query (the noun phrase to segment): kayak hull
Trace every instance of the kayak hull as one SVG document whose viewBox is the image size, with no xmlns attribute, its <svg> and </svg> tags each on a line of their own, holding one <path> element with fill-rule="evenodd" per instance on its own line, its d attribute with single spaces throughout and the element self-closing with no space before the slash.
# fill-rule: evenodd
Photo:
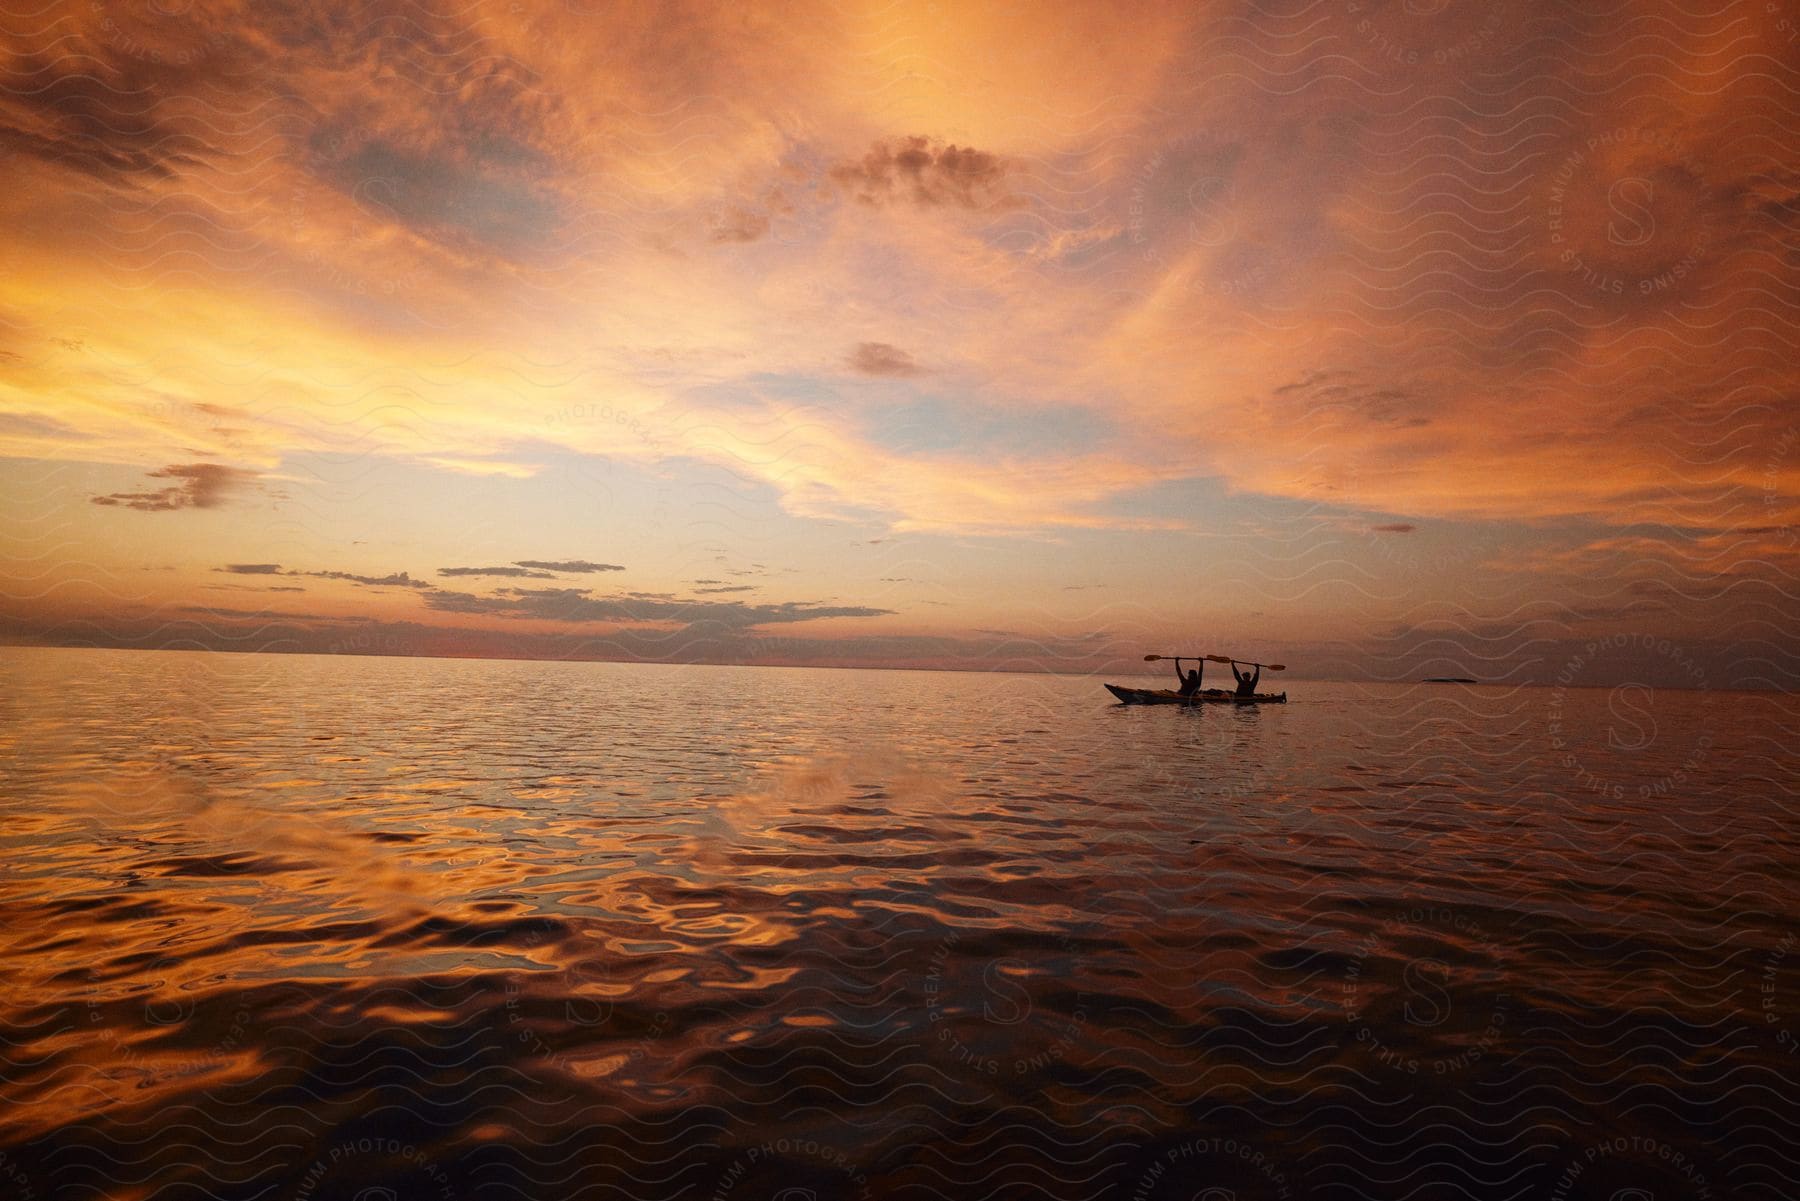
<svg viewBox="0 0 1800 1201">
<path fill-rule="evenodd" d="M 1287 703 L 1286 691 L 1276 694 L 1255 694 L 1241 699 L 1233 691 L 1222 689 L 1208 689 L 1185 697 L 1170 689 L 1142 689 L 1106 684 L 1106 688 L 1123 703 L 1129 705 L 1171 704 L 1176 705 L 1217 704 L 1256 704 Z"/>
</svg>

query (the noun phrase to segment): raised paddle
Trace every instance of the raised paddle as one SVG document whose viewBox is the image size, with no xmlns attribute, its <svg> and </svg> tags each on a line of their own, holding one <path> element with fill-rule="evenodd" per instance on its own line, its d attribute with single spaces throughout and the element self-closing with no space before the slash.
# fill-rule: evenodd
<svg viewBox="0 0 1800 1201">
<path fill-rule="evenodd" d="M 1285 670 L 1285 665 L 1277 664 L 1265 664 L 1242 660 L 1235 660 L 1227 656 L 1214 654 L 1198 655 L 1184 655 L 1180 656 L 1151 654 L 1146 656 L 1144 661 L 1149 662 L 1174 658 L 1205 660 L 1229 664 L 1238 663 L 1265 668 L 1272 671 Z"/>
<path fill-rule="evenodd" d="M 1267 669 L 1273 671 L 1285 670 L 1285 665 L 1257 663 L 1253 661 L 1235 660 L 1223 655 L 1208 655 L 1204 657 L 1211 661 L 1230 664 L 1239 663 Z"/>
</svg>

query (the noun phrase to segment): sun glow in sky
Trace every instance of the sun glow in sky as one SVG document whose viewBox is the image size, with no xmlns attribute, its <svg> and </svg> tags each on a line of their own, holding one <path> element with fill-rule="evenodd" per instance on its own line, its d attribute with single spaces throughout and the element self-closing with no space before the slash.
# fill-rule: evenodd
<svg viewBox="0 0 1800 1201">
<path fill-rule="evenodd" d="M 1149 651 L 1219 650 L 1295 663 L 1296 671 L 1405 679 L 1418 673 L 1545 682 L 1582 668 L 1718 686 L 1791 686 L 1798 561 L 1796 21 L 1777 5 L 1631 15 L 1559 4 L 71 4 L 7 20 L 0 90 L 0 622 L 9 641 L 708 661 L 1119 670 Z M 1594 668 L 1581 648 L 1624 636 L 1636 650 Z"/>
</svg>

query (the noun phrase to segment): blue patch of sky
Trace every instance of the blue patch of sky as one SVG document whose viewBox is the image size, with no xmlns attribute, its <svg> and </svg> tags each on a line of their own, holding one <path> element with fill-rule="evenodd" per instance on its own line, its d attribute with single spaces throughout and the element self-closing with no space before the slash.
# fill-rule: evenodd
<svg viewBox="0 0 1800 1201">
<path fill-rule="evenodd" d="M 904 455 L 929 458 L 1021 459 L 1034 457 L 1063 458 L 1088 453 L 1112 440 L 1117 430 L 1111 421 L 1094 410 L 1072 406 L 1035 406 L 1027 410 L 1012 410 L 964 398 L 925 393 L 873 407 L 863 415 L 863 433 L 877 446 Z"/>
</svg>

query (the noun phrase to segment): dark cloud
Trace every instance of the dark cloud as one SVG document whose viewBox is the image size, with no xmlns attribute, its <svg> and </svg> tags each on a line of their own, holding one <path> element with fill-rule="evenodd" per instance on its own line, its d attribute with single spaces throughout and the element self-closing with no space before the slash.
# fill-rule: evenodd
<svg viewBox="0 0 1800 1201">
<path fill-rule="evenodd" d="M 429 582 L 412 578 L 404 571 L 381 577 L 376 577 L 340 571 L 291 571 L 283 574 L 314 578 L 343 581 L 371 587 L 409 587 L 429 590 L 436 587 Z"/>
<path fill-rule="evenodd" d="M 311 174 L 349 197 L 363 214 L 458 251 L 496 251 L 513 258 L 559 243 L 570 210 L 567 151 L 579 132 L 569 126 L 566 102 L 538 69 L 512 55 L 517 44 L 504 33 L 505 19 L 470 8 L 442 11 L 383 0 L 329 17 L 313 6 L 265 6 L 256 13 L 257 41 L 271 44 L 269 75 L 291 87 L 317 73 L 343 86 L 306 89 L 308 132 L 301 153 Z"/>
<path fill-rule="evenodd" d="M 868 617 L 888 615 L 892 610 L 860 606 L 836 606 L 807 602 L 790 602 L 747 604 L 741 601 L 670 600 L 659 596 L 593 596 L 586 589 L 564 588 L 523 589 L 503 588 L 497 595 L 485 596 L 441 590 L 426 594 L 427 607 L 446 612 L 518 617 L 564 622 L 655 623 L 707 624 L 712 627 L 742 630 L 764 625 L 794 623 L 832 617 Z"/>
<path fill-rule="evenodd" d="M 153 491 L 114 494 L 91 497 L 91 502 L 98 505 L 126 507 L 142 511 L 170 511 L 188 508 L 216 508 L 223 504 L 233 492 L 255 477 L 257 473 L 217 464 L 189 464 L 172 466 L 148 473 L 149 478 L 178 480 L 176 484 Z"/>
<path fill-rule="evenodd" d="M 516 566 L 538 570 L 569 573 L 589 573 L 619 571 L 626 570 L 623 566 L 613 564 L 592 562 L 584 560 L 569 560 L 565 561 L 515 561 Z"/>
<path fill-rule="evenodd" d="M 462 260 L 470 248 L 512 255 L 560 243 L 570 208 L 569 147 L 579 140 L 561 90 L 509 52 L 516 47 L 489 13 L 460 9 L 448 13 L 382 0 L 348 9 L 284 4 L 241 10 L 183 2 L 179 4 L 66 5 L 51 18 L 0 34 L 8 51 L 0 97 L 0 158 L 50 161 L 120 187 L 179 178 L 225 160 L 234 163 L 232 194 L 241 197 L 272 154 L 293 154 L 301 171 L 346 195 L 366 217 L 398 226 L 419 239 L 450 245 Z M 158 196 L 160 228 L 204 223 L 214 244 L 238 223 L 238 210 L 215 211 L 197 188 Z"/>
<path fill-rule="evenodd" d="M 441 576 L 454 577 L 487 576 L 513 578 L 555 579 L 554 575 L 547 571 L 529 569 L 522 566 L 494 567 L 459 567 L 439 568 L 436 573 Z"/>
<path fill-rule="evenodd" d="M 1417 527 L 1410 523 L 1390 523 L 1371 526 L 1371 532 L 1382 533 L 1405 534 L 1414 532 Z"/>
<path fill-rule="evenodd" d="M 889 344 L 876 342 L 865 342 L 859 344 L 846 358 L 846 362 L 854 370 L 865 375 L 902 378 L 922 374 L 923 370 L 907 352 Z"/>
<path fill-rule="evenodd" d="M 312 570 L 284 569 L 278 564 L 264 563 L 260 564 L 231 564 L 213 569 L 218 572 L 243 575 L 302 577 L 349 582 L 370 587 L 410 587 L 429 590 L 436 586 L 427 581 L 413 579 L 404 571 L 378 577 L 336 570 Z M 288 588 L 269 588 L 268 591 L 305 591 L 302 587 Z"/>
<path fill-rule="evenodd" d="M 877 143 L 858 161 L 839 164 L 830 170 L 830 178 L 857 201 L 876 207 L 896 200 L 927 207 L 953 206 L 968 209 L 1011 208 L 1024 203 L 1005 188 L 1006 164 L 998 156 L 971 148 L 937 144 L 927 137 L 913 136 Z"/>
<path fill-rule="evenodd" d="M 108 181 L 127 183 L 139 178 L 167 178 L 207 157 L 211 153 L 197 126 L 192 130 L 168 116 L 168 99 L 196 87 L 197 72 L 175 64 L 109 53 L 105 64 L 85 53 L 69 53 L 65 44 L 53 49 L 16 54 L 6 65 L 6 86 L 0 89 L 0 149 L 44 160 Z M 60 31 L 61 21 L 51 21 L 45 29 Z"/>
</svg>

